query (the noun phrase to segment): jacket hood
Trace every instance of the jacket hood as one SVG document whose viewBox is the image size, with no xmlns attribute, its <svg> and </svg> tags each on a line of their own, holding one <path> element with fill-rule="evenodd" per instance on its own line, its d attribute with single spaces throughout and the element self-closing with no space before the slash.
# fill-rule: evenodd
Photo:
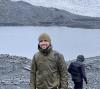
<svg viewBox="0 0 100 89">
<path fill-rule="evenodd" d="M 83 55 L 78 55 L 77 57 L 77 61 L 83 62 L 85 59 Z"/>
</svg>

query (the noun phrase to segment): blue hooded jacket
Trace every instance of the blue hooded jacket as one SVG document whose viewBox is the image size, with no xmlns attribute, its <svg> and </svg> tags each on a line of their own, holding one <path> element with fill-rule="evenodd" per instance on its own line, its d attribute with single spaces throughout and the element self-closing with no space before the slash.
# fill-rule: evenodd
<svg viewBox="0 0 100 89">
<path fill-rule="evenodd" d="M 87 85 L 87 80 L 85 72 L 85 67 L 83 63 L 81 63 L 85 60 L 83 55 L 79 55 L 78 57 L 77 55 L 77 60 L 76 61 L 71 63 L 69 66 L 68 71 L 71 75 L 72 76 L 72 80 L 75 82 L 83 82 L 83 78 L 85 81 Z"/>
</svg>

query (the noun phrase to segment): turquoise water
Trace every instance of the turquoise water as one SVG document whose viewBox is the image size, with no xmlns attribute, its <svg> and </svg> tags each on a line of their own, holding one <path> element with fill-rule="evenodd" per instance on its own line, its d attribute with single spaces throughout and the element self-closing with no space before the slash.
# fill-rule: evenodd
<svg viewBox="0 0 100 89">
<path fill-rule="evenodd" d="M 50 27 L 43 27 L 21 26 L 23 27 L 17 26 L 19 27 L 13 26 L 15 27 L 0 27 L 0 53 L 3 54 L 8 54 L 13 55 L 22 56 L 30 58 L 32 58 L 34 53 L 38 51 L 37 48 L 38 41 L 38 37 L 41 33 L 45 32 L 49 34 L 51 36 L 53 48 L 58 51 L 64 54 L 65 59 L 68 60 L 75 59 L 78 54 L 82 54 L 86 57 L 91 57 L 100 55 L 100 30 L 92 29 L 84 29 L 76 28 L 58 27 L 54 26 Z"/>
</svg>

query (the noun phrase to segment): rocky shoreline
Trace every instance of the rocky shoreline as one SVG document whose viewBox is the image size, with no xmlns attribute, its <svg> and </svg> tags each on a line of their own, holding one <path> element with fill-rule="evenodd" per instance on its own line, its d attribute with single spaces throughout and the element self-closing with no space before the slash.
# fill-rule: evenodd
<svg viewBox="0 0 100 89">
<path fill-rule="evenodd" d="M 0 89 L 29 89 L 29 85 L 28 87 L 29 83 L 29 79 L 30 71 L 29 65 L 30 67 L 31 60 L 24 57 L 12 56 L 11 56 L 7 54 L 3 55 L 2 53 L 0 56 Z"/>
<path fill-rule="evenodd" d="M 0 89 L 29 89 L 29 85 L 30 71 L 31 60 L 26 58 L 27 57 L 11 56 L 8 54 L 0 54 Z M 87 58 L 85 63 L 86 67 L 86 71 L 88 80 L 88 89 L 99 89 L 100 85 L 100 56 L 95 57 Z M 73 88 L 73 83 L 72 83 L 70 75 L 69 76 L 69 89 L 73 89 L 72 86 Z M 84 89 L 86 89 L 86 85 L 84 82 Z M 68 64 L 71 62 L 67 62 Z"/>
</svg>

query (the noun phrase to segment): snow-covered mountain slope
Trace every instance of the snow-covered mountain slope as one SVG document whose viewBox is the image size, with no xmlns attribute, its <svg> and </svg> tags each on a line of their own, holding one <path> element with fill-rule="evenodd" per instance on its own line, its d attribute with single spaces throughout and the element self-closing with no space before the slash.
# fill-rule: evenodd
<svg viewBox="0 0 100 89">
<path fill-rule="evenodd" d="M 23 0 L 22 1 L 26 1 L 32 4 L 37 6 L 52 7 L 66 10 L 73 13 L 81 15 L 90 16 L 96 17 L 100 17 L 100 0 Z M 21 1 L 21 0 L 11 0 L 14 1 Z"/>
</svg>

